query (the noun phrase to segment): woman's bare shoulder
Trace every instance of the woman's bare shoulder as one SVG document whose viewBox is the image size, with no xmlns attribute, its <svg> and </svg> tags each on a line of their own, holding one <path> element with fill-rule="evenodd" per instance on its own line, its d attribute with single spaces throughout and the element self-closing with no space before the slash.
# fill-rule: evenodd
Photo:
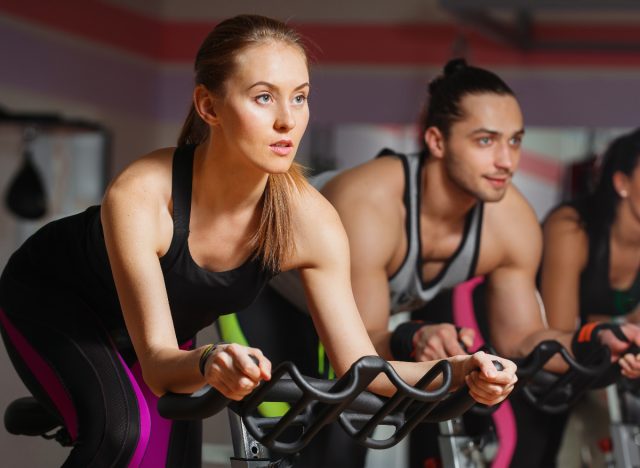
<svg viewBox="0 0 640 468">
<path fill-rule="evenodd" d="M 162 148 L 149 153 L 138 158 L 126 166 L 112 181 L 106 191 L 105 198 L 116 195 L 126 197 L 147 194 L 168 195 L 170 198 L 172 174 L 172 164 L 174 148 Z"/>
</svg>

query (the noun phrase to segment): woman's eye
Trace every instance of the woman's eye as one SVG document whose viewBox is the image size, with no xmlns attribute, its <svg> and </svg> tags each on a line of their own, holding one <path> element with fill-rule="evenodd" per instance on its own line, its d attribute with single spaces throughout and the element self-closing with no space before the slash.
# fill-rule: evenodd
<svg viewBox="0 0 640 468">
<path fill-rule="evenodd" d="M 294 97 L 294 102 L 297 104 L 303 104 L 307 99 L 308 98 L 304 95 L 298 95 Z"/>
<path fill-rule="evenodd" d="M 271 96 L 268 94 L 262 94 L 256 97 L 256 101 L 261 104 L 266 104 L 270 102 L 271 100 Z"/>
</svg>

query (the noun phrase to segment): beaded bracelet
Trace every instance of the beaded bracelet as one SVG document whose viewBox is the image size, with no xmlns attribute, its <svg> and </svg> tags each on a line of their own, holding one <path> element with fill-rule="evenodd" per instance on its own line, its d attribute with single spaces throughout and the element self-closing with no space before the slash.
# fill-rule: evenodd
<svg viewBox="0 0 640 468">
<path fill-rule="evenodd" d="M 199 369 L 202 376 L 205 376 L 205 368 L 206 362 L 208 358 L 217 348 L 219 346 L 223 344 L 228 344 L 225 342 L 219 342 L 219 343 L 207 345 L 202 352 L 199 361 Z"/>
</svg>

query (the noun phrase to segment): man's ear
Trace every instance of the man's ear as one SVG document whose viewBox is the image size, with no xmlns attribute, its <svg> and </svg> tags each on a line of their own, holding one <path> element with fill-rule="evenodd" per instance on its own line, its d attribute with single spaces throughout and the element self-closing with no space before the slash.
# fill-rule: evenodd
<svg viewBox="0 0 640 468">
<path fill-rule="evenodd" d="M 218 124 L 219 120 L 215 110 L 216 98 L 213 93 L 204 86 L 200 84 L 195 87 L 193 94 L 193 102 L 196 111 L 202 120 L 210 126 L 214 126 Z"/>
<path fill-rule="evenodd" d="M 442 158 L 444 154 L 445 140 L 444 136 L 440 130 L 436 126 L 431 126 L 426 129 L 424 136 L 424 140 L 427 146 L 428 150 L 430 156 L 438 158 Z"/>
</svg>

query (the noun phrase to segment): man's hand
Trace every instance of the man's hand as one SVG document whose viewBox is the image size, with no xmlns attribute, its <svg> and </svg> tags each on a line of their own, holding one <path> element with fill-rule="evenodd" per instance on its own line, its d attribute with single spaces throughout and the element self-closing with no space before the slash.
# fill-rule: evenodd
<svg viewBox="0 0 640 468">
<path fill-rule="evenodd" d="M 427 361 L 441 359 L 462 354 L 469 354 L 463 348 L 460 343 L 461 341 L 468 349 L 473 345 L 475 334 L 474 330 L 467 328 L 463 328 L 458 332 L 455 326 L 447 323 L 433 325 L 425 325 L 416 332 L 413 338 L 414 342 L 415 356 L 415 361 Z"/>
<path fill-rule="evenodd" d="M 599 332 L 598 339 L 601 343 L 609 348 L 611 352 L 611 356 L 612 362 L 617 360 L 621 368 L 621 373 L 626 377 L 632 379 L 640 378 L 640 354 L 624 353 L 632 345 L 640 346 L 640 328 L 637 324 L 625 323 L 620 326 L 623 332 L 630 342 L 619 340 L 611 330 L 603 330 Z"/>
</svg>

